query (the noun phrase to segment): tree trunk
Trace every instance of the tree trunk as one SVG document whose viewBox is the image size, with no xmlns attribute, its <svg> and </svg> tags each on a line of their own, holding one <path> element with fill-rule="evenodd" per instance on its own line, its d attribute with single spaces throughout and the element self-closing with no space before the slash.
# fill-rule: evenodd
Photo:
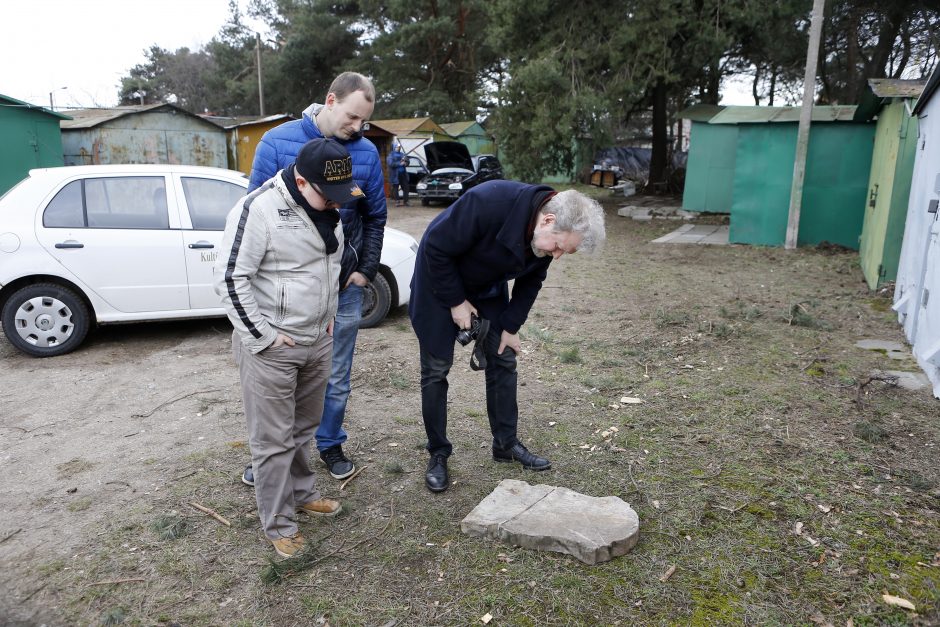
<svg viewBox="0 0 940 627">
<path fill-rule="evenodd" d="M 758 90 L 761 76 L 761 67 L 759 64 L 755 66 L 755 71 L 754 78 L 752 84 L 752 94 L 754 101 L 755 106 L 760 106 L 760 98 Z"/>
<path fill-rule="evenodd" d="M 655 184 L 666 182 L 667 150 L 667 122 L 666 118 L 667 90 L 664 80 L 660 77 L 653 88 L 652 99 L 653 108 L 652 123 L 652 147 L 650 167 L 650 173 L 648 184 L 652 191 L 656 189 Z"/>
</svg>

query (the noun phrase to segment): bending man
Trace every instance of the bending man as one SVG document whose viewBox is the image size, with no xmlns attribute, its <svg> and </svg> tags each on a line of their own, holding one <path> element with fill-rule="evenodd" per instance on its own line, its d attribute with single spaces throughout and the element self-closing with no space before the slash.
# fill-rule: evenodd
<svg viewBox="0 0 940 627">
<path fill-rule="evenodd" d="M 487 413 L 493 437 L 492 456 L 498 462 L 520 462 L 524 468 L 538 471 L 550 469 L 550 461 L 532 453 L 517 439 L 518 416 L 516 358 L 521 347 L 517 333 L 525 321 L 553 260 L 579 250 L 594 251 L 605 238 L 603 212 L 598 203 L 575 191 L 555 192 L 552 188 L 506 181 L 489 181 L 470 190 L 431 222 L 421 241 L 417 255 L 409 312 L 420 346 L 422 410 L 430 457 L 425 480 L 431 492 L 442 492 L 450 486 L 446 462 L 453 449 L 446 435 L 448 374 L 453 361 L 455 337 L 459 329 L 471 329 L 471 315 L 490 322 L 482 347 L 486 362 L 485 371 Z M 510 297 L 508 281 L 515 280 Z"/>
</svg>

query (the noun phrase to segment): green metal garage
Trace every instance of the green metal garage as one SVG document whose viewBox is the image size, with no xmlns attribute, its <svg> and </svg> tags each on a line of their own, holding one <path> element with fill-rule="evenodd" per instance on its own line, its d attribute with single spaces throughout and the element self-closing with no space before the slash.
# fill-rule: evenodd
<svg viewBox="0 0 940 627">
<path fill-rule="evenodd" d="M 60 120 L 71 120 L 68 116 L 0 94 L 0 136 L 3 140 L 0 150 L 0 195 L 26 177 L 31 168 L 63 166 L 63 155 L 60 125 Z"/>
</svg>

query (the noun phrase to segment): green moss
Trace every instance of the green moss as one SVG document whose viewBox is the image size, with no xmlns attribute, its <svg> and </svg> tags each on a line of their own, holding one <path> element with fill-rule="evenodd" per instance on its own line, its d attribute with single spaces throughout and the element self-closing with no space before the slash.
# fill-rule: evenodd
<svg viewBox="0 0 940 627">
<path fill-rule="evenodd" d="M 92 502 L 92 498 L 89 496 L 85 496 L 87 497 L 82 497 L 74 501 L 70 502 L 67 506 L 68 511 L 75 512 L 87 510 L 91 506 Z"/>
<path fill-rule="evenodd" d="M 743 624 L 743 614 L 740 597 L 727 593 L 719 592 L 707 586 L 694 588 L 691 595 L 695 604 L 689 624 L 693 626 L 703 626 Z"/>
</svg>

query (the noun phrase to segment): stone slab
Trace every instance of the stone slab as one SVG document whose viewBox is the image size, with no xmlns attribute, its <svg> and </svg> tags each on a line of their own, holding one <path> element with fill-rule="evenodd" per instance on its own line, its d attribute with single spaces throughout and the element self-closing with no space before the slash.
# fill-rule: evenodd
<svg viewBox="0 0 940 627">
<path fill-rule="evenodd" d="M 686 224 L 679 228 L 651 242 L 651 243 L 674 244 L 728 245 L 729 241 L 729 227 L 725 225 L 696 225 Z"/>
<path fill-rule="evenodd" d="M 637 543 L 639 531 L 639 516 L 627 503 L 617 497 L 592 497 L 578 493 L 566 488 L 546 485 L 531 485 L 522 481 L 508 479 L 503 481 L 469 513 L 461 523 L 461 530 L 466 534 L 495 540 L 528 549 L 553 551 L 571 555 L 583 562 L 592 565 L 626 554 Z"/>
<path fill-rule="evenodd" d="M 896 360 L 909 360 L 914 359 L 910 349 L 897 342 L 875 339 L 864 339 L 857 342 L 855 346 L 863 349 L 883 352 L 890 358 Z"/>
<path fill-rule="evenodd" d="M 927 376 L 921 372 L 916 372 L 889 370 L 882 371 L 878 370 L 872 372 L 872 375 L 886 375 L 898 377 L 897 385 L 902 388 L 907 390 L 914 391 L 920 390 L 930 386 L 930 382 Z"/>
</svg>

